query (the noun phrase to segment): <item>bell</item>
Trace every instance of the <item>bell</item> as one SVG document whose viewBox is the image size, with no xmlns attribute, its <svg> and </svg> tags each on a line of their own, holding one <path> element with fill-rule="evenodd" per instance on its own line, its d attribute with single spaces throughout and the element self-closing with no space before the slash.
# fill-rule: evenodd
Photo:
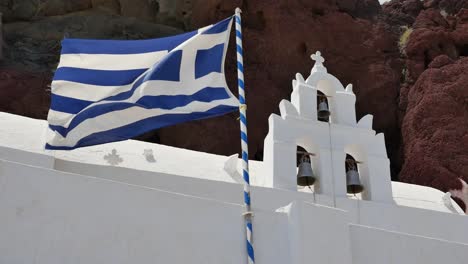
<svg viewBox="0 0 468 264">
<path fill-rule="evenodd" d="M 363 190 L 364 189 L 360 181 L 359 174 L 357 170 L 353 168 L 353 169 L 348 170 L 346 173 L 347 189 L 347 193 L 352 194 L 354 194 L 361 193 Z"/>
<path fill-rule="evenodd" d="M 310 160 L 308 157 L 303 157 L 299 166 L 297 177 L 297 184 L 300 186 L 309 186 L 314 184 L 315 180 L 315 179 L 311 165 Z"/>
<path fill-rule="evenodd" d="M 318 120 L 323 121 L 328 121 L 328 117 L 330 116 L 330 111 L 329 111 L 327 103 L 324 101 L 323 101 L 319 103 L 318 110 Z"/>
</svg>

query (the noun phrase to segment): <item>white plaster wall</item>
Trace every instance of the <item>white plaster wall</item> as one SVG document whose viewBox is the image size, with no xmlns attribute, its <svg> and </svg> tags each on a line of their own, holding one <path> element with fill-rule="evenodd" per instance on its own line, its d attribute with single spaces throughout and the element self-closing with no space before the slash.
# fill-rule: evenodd
<svg viewBox="0 0 468 264">
<path fill-rule="evenodd" d="M 243 263 L 245 259 L 244 227 L 242 217 L 242 185 L 111 167 L 92 165 L 88 172 L 111 180 L 89 177 L 4 161 L 0 161 L 0 253 L 0 263 L 160 263 Z M 438 212 L 361 201 L 361 205 L 344 210 L 315 204 L 328 196 L 267 188 L 252 187 L 252 195 L 254 218 L 254 243 L 258 263 L 350 263 L 351 259 L 367 255 L 352 243 L 365 243 L 369 235 L 349 232 L 349 223 L 356 223 L 375 226 L 383 229 L 426 234 L 413 243 L 424 245 L 426 239 L 437 238 L 460 242 L 468 231 L 467 218 Z M 57 161 L 56 165 L 62 168 L 77 169 L 85 165 L 77 163 L 63 164 Z M 387 242 L 372 245 L 382 252 Z M 430 251 L 425 259 L 438 252 Z M 372 234 L 385 241 L 387 237 Z M 407 255 L 408 260 L 415 257 Z"/>
<path fill-rule="evenodd" d="M 317 120 L 317 104 L 316 100 L 317 96 L 317 90 L 314 88 L 296 79 L 293 83 L 293 91 L 291 94 L 291 103 L 294 105 L 299 116 L 308 120 L 308 121 Z"/>
<path fill-rule="evenodd" d="M 27 151 L 25 151 L 18 149 L 0 146 L 0 159 L 14 161 L 19 163 L 28 164 L 32 166 L 36 166 L 46 168 L 53 168 L 55 160 L 53 156 L 47 155 L 43 153 L 39 153 Z"/>
<path fill-rule="evenodd" d="M 46 138 L 47 126 L 48 126 L 47 121 L 43 120 L 29 118 L 2 112 L 0 112 L 0 146 L 4 146 L 21 150 L 27 150 L 36 153 L 43 153 Z"/>
<path fill-rule="evenodd" d="M 349 233 L 348 229 L 349 217 L 345 211 L 334 208 L 306 203 L 301 204 L 302 211 L 300 219 L 301 227 L 300 233 L 302 238 L 301 243 L 303 254 L 303 261 L 300 263 L 324 263 L 335 264 L 348 263 L 351 256 L 349 241 L 344 234 Z"/>
<path fill-rule="evenodd" d="M 244 235 L 242 185 L 120 168 L 60 161 L 56 163 L 59 168 L 97 173 L 98 178 L 69 173 L 0 160 L 0 247 L 0 263 L 153 263 L 242 263 L 246 260 Z M 289 240 L 285 239 L 289 231 L 287 214 L 276 212 L 278 204 L 287 204 L 295 193 L 263 188 L 253 188 L 251 197 L 255 199 L 254 236 L 257 263 L 288 263 L 291 257 L 288 247 Z M 311 194 L 301 193 L 303 197 L 313 198 Z"/>
<path fill-rule="evenodd" d="M 55 169 L 67 172 L 96 177 L 124 183 L 177 193 L 215 200 L 228 203 L 243 204 L 243 184 L 231 183 L 188 177 L 177 175 L 145 171 L 117 167 L 88 164 L 58 159 L 55 162 Z M 315 202 L 320 203 L 328 197 L 320 195 L 313 195 L 309 193 L 300 192 L 252 186 L 251 190 L 252 206 L 255 211 L 274 211 L 279 207 L 286 205 L 293 200 L 298 199 L 302 201 Z"/>
<path fill-rule="evenodd" d="M 468 216 L 446 213 L 442 213 L 429 210 L 395 205 L 343 198 L 336 198 L 337 207 L 350 213 L 351 222 L 359 224 L 383 229 L 393 231 L 406 233 L 415 235 L 435 238 L 462 243 L 468 243 Z"/>
<path fill-rule="evenodd" d="M 253 224 L 254 228 L 253 239 L 255 250 L 255 255 L 256 263 L 274 264 L 275 263 L 291 263 L 291 256 L 289 248 L 290 242 L 288 238 L 289 229 L 287 228 L 288 224 L 288 219 L 287 214 L 281 212 L 277 212 L 269 210 L 263 210 L 256 208 L 253 219 Z M 247 263 L 246 260 L 239 263 Z"/>
<path fill-rule="evenodd" d="M 243 228 L 242 209 L 240 205 L 226 203 L 93 178 L 64 173 L 2 161 L 0 165 L 0 251 L 0 263 L 45 263 L 49 264 L 80 263 L 95 264 L 110 263 L 242 263 L 245 259 Z"/>
<path fill-rule="evenodd" d="M 420 236 L 416 236 L 397 232 L 390 232 L 385 230 L 356 225 L 350 225 L 350 233 L 352 252 L 352 264 L 414 264 L 418 263 L 431 264 L 436 264 L 445 263 L 458 264 L 467 263 L 468 259 L 468 244 L 457 243 Z"/>
</svg>

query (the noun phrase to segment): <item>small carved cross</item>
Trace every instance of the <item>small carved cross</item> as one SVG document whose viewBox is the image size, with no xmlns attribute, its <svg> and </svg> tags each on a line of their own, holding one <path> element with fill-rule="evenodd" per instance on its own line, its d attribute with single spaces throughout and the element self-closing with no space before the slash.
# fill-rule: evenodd
<svg viewBox="0 0 468 264">
<path fill-rule="evenodd" d="M 319 51 L 315 52 L 317 53 L 311 55 L 312 60 L 314 60 L 315 61 L 317 66 L 323 65 L 323 62 L 326 60 L 321 56 L 321 52 Z"/>
<path fill-rule="evenodd" d="M 114 166 L 122 162 L 123 162 L 123 160 L 117 153 L 116 149 L 112 149 L 111 153 L 108 154 L 104 156 L 104 158 L 109 164 Z"/>
<path fill-rule="evenodd" d="M 152 163 L 156 162 L 156 161 L 153 154 L 153 150 L 151 149 L 144 149 L 144 153 L 143 154 L 145 157 L 147 161 Z"/>
</svg>

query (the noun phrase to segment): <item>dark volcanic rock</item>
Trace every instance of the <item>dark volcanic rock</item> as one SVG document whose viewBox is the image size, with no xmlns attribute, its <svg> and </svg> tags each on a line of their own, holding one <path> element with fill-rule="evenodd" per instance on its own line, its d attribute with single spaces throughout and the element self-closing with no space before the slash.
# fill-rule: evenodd
<svg viewBox="0 0 468 264">
<path fill-rule="evenodd" d="M 369 19 L 373 18 L 381 12 L 381 6 L 378 1 L 370 0 L 336 0 L 336 4 L 339 10 L 347 13 L 355 17 Z"/>
<path fill-rule="evenodd" d="M 86 10 L 92 7 L 92 0 L 48 0 L 46 1 L 34 1 L 38 3 L 36 12 L 35 16 L 53 16 L 62 15 L 73 12 Z"/>
<path fill-rule="evenodd" d="M 36 118 L 46 118 L 49 107 L 50 97 L 50 92 L 46 91 L 50 82 L 50 75 L 43 73 L 36 73 L 26 72 L 16 69 L 0 69 L 0 111 L 4 112 L 17 113 Z"/>
<path fill-rule="evenodd" d="M 22 21 L 37 19 L 43 16 L 48 16 L 63 15 L 72 12 L 80 11 L 88 9 L 92 7 L 92 0 L 4 0 L 0 4 L 0 10 L 4 15 L 5 22 Z"/>
<path fill-rule="evenodd" d="M 428 9 L 420 13 L 414 24 L 415 29 L 412 33 L 406 46 L 407 64 L 409 81 L 412 82 L 416 81 L 421 74 L 426 70 L 433 59 L 438 56 L 444 54 L 453 59 L 458 57 L 457 49 L 453 40 L 451 37 L 449 25 L 445 19 L 438 10 L 432 9 Z"/>
<path fill-rule="evenodd" d="M 425 71 L 410 90 L 408 96 L 408 108 L 403 123 L 402 131 L 405 149 L 404 154 L 405 162 L 399 177 L 402 181 L 435 187 L 443 191 L 462 188 L 458 178 L 468 181 L 468 68 L 468 58 L 464 58 L 439 68 L 432 68 Z"/>
<path fill-rule="evenodd" d="M 467 180 L 468 164 L 468 87 L 467 83 L 468 59 L 468 9 L 461 9 L 468 1 L 460 1 L 446 10 L 448 1 L 426 1 L 424 5 L 426 9 L 420 12 L 413 25 L 414 30 L 410 36 L 405 52 L 406 56 L 407 77 L 402 85 L 400 96 L 400 108 L 406 111 L 403 121 L 402 128 L 404 155 L 403 169 L 400 173 L 400 180 L 413 183 L 435 187 L 443 191 L 450 191 L 454 193 L 463 193 L 459 178 Z M 467 198 L 461 195 L 456 201 L 464 207 Z"/>
<path fill-rule="evenodd" d="M 439 55 L 430 63 L 428 67 L 431 68 L 440 68 L 448 64 L 450 64 L 454 62 L 455 61 L 446 55 Z"/>
<path fill-rule="evenodd" d="M 144 0 L 120 0 L 121 14 L 124 16 L 140 18 L 140 19 L 148 21 L 155 21 L 158 9 L 157 1 Z"/>
<path fill-rule="evenodd" d="M 466 0 L 427 0 L 425 1 L 424 2 L 424 7 L 427 8 L 436 8 L 442 11 L 442 10 L 448 13 L 449 14 L 455 14 L 459 12 L 462 8 L 468 8 L 468 1 Z"/>
<path fill-rule="evenodd" d="M 385 20 L 390 24 L 396 26 L 411 26 L 414 22 L 419 13 L 423 8 L 423 3 L 419 0 L 393 0 L 388 2 L 383 5 L 383 9 L 385 16 Z"/>
<path fill-rule="evenodd" d="M 64 37 L 77 38 L 112 39 L 133 39 L 154 38 L 177 34 L 182 32 L 181 30 L 166 26 L 142 21 L 135 18 L 118 16 L 110 13 L 97 10 L 91 10 L 87 11 L 77 12 L 62 16 L 57 16 L 49 17 L 33 22 L 23 22 L 9 23 L 4 25 L 4 31 L 6 46 L 4 50 L 5 61 L 4 64 L 12 65 L 18 67 L 26 67 L 30 70 L 39 71 L 49 71 L 54 69 L 57 65 L 60 52 L 60 42 Z"/>
</svg>

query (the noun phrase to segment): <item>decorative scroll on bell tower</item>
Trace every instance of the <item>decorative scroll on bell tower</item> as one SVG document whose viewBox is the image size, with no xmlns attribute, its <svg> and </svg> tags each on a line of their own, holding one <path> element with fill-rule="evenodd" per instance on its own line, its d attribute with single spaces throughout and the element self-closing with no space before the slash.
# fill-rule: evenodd
<svg viewBox="0 0 468 264">
<path fill-rule="evenodd" d="M 383 133 L 377 134 L 372 128 L 372 115 L 366 115 L 357 123 L 355 108 L 356 97 L 350 83 L 345 89 L 337 78 L 328 73 L 321 52 L 317 52 L 311 56 L 315 64 L 306 80 L 298 73 L 292 83 L 293 89 L 290 101 L 282 100 L 279 105 L 281 115 L 272 114 L 269 118 L 269 132 L 264 141 L 264 164 L 267 170 L 264 186 L 292 190 L 297 190 L 297 166 L 296 155 L 298 145 L 310 153 L 310 162 L 315 175 L 314 191 L 319 194 L 323 194 L 333 197 L 346 197 L 349 190 L 349 179 L 347 179 L 348 161 L 352 159 L 359 174 L 359 179 L 362 185 L 361 199 L 383 202 L 392 202 L 392 194 L 389 162 L 386 151 Z"/>
</svg>

